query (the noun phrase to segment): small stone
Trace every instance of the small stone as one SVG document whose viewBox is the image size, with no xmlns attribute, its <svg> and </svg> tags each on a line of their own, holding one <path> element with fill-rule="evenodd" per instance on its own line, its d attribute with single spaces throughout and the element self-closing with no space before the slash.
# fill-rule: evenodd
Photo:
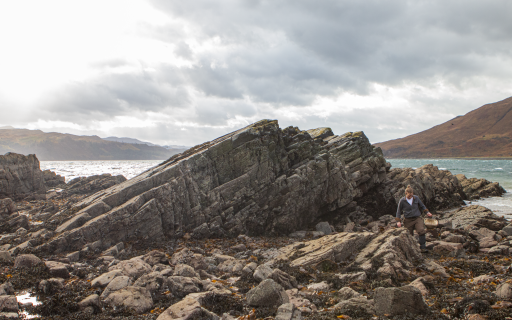
<svg viewBox="0 0 512 320">
<path fill-rule="evenodd" d="M 261 265 L 257 267 L 253 275 L 254 279 L 255 279 L 260 282 L 268 278 L 273 271 L 269 266 L 265 265 Z"/>
<path fill-rule="evenodd" d="M 301 311 L 296 308 L 294 304 L 290 303 L 286 303 L 279 306 L 275 319 L 276 320 L 302 320 L 302 318 Z"/>
<path fill-rule="evenodd" d="M 140 287 L 129 286 L 117 291 L 112 293 L 106 298 L 105 303 L 116 307 L 123 306 L 129 309 L 131 309 L 140 314 L 150 310 L 153 305 L 153 301 L 151 295 L 147 289 Z"/>
<path fill-rule="evenodd" d="M 18 303 L 16 297 L 17 296 L 9 295 L 4 295 L 0 296 L 0 312 L 18 312 Z"/>
<path fill-rule="evenodd" d="M 32 254 L 21 254 L 23 255 L 18 255 L 15 260 L 14 265 L 15 268 L 25 267 L 29 268 L 35 266 L 40 263 L 42 262 L 39 258 Z"/>
<path fill-rule="evenodd" d="M 512 298 L 512 287 L 511 285 L 507 283 L 502 283 L 504 284 L 500 284 L 496 289 L 496 294 L 498 297 L 499 298 L 503 300 L 511 300 Z"/>
<path fill-rule="evenodd" d="M 375 290 L 375 295 L 374 297 L 376 314 L 380 316 L 387 314 L 393 315 L 412 314 L 424 314 L 429 309 L 422 297 L 421 291 L 414 287 L 410 286 L 404 286 L 399 288 L 384 288 L 380 287 Z"/>
<path fill-rule="evenodd" d="M 242 273 L 247 274 L 253 274 L 257 267 L 258 266 L 257 263 L 253 262 L 250 263 L 249 263 L 242 269 Z"/>
<path fill-rule="evenodd" d="M 104 299 L 108 297 L 111 293 L 122 289 L 128 286 L 132 285 L 132 281 L 130 277 L 126 276 L 118 276 L 108 283 L 108 284 L 101 295 L 101 298 Z"/>
<path fill-rule="evenodd" d="M 174 270 L 174 274 L 172 275 L 176 276 L 189 277 L 200 278 L 199 274 L 190 266 L 185 264 L 177 264 Z"/>
<path fill-rule="evenodd" d="M 100 307 L 100 298 L 97 294 L 93 294 L 91 295 L 90 295 L 78 303 L 79 306 L 81 310 L 82 310 L 88 307 L 92 307 L 95 309 L 99 309 Z"/>
<path fill-rule="evenodd" d="M 319 283 L 313 283 L 308 285 L 307 288 L 310 290 L 327 292 L 330 288 L 330 286 L 327 282 L 323 281 Z"/>
<path fill-rule="evenodd" d="M 281 305 L 289 302 L 289 298 L 285 290 L 277 283 L 270 279 L 267 279 L 262 281 L 259 285 L 249 291 L 246 295 L 247 299 L 247 303 L 251 306 L 260 307 L 269 307 Z"/>
<path fill-rule="evenodd" d="M 361 297 L 362 295 L 356 291 L 349 287 L 342 287 L 338 292 L 338 296 L 340 300 L 348 300 L 352 298 L 354 298 Z"/>
<path fill-rule="evenodd" d="M 10 252 L 8 251 L 0 251 L 0 262 L 3 263 L 12 263 L 12 256 Z"/>
<path fill-rule="evenodd" d="M 107 286 L 113 279 L 122 274 L 122 270 L 112 270 L 97 277 L 93 280 L 91 282 L 91 286 L 94 287 L 98 287 L 102 288 Z"/>
<path fill-rule="evenodd" d="M 325 234 L 323 235 L 328 235 L 332 233 L 331 227 L 330 226 L 328 222 L 321 222 L 316 225 L 316 230 Z"/>
</svg>

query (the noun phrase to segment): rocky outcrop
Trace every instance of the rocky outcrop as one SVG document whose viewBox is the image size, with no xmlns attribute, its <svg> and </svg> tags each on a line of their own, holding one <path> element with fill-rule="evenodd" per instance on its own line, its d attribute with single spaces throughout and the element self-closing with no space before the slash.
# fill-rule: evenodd
<svg viewBox="0 0 512 320">
<path fill-rule="evenodd" d="M 95 175 L 87 177 L 80 177 L 73 179 L 65 186 L 65 190 L 67 194 L 93 194 L 97 192 L 111 187 L 127 180 L 123 175 L 112 176 L 111 174 L 102 174 L 100 175 Z"/>
<path fill-rule="evenodd" d="M 14 201 L 13 201 L 9 198 L 3 198 L 5 199 L 0 199 L 0 218 L 4 218 L 8 216 L 10 214 L 16 211 L 16 205 Z"/>
<path fill-rule="evenodd" d="M 451 227 L 455 229 L 457 228 L 469 230 L 473 227 L 481 228 L 482 227 L 497 231 L 505 227 L 508 223 L 505 219 L 494 214 L 490 209 L 477 205 L 470 205 L 472 206 L 462 207 L 443 214 L 441 222 L 444 224 L 449 223 Z"/>
<path fill-rule="evenodd" d="M 32 154 L 27 156 L 14 153 L 8 153 L 0 157 L 0 198 L 8 197 L 17 200 L 30 196 L 37 197 L 45 197 L 46 188 L 44 184 L 44 180 L 39 161 L 36 156 Z"/>
<path fill-rule="evenodd" d="M 461 174 L 457 174 L 455 177 L 459 180 L 468 199 L 469 200 L 478 199 L 486 197 L 494 197 L 503 195 L 506 191 L 496 182 L 491 182 L 485 179 L 471 178 L 468 179 L 465 175 Z"/>
<path fill-rule="evenodd" d="M 42 171 L 45 186 L 48 188 L 62 187 L 65 186 L 66 182 L 65 181 L 65 177 L 58 175 L 54 172 L 49 170 Z"/>
<path fill-rule="evenodd" d="M 323 215 L 339 214 L 338 210 L 343 208 L 386 178 L 385 161 L 379 148 L 372 147 L 363 132 L 349 133 L 337 136 L 327 129 L 309 133 L 294 127 L 280 129 L 276 121 L 264 120 L 210 142 L 204 143 L 176 156 L 130 180 L 111 187 L 92 196 L 75 205 L 71 210 L 76 212 L 67 223 L 69 227 L 59 229 L 61 234 L 41 248 L 53 251 L 77 250 L 86 244 L 100 239 L 113 243 L 133 239 L 160 239 L 164 237 L 180 237 L 188 231 L 195 238 L 207 237 L 234 236 L 242 233 L 252 235 L 272 235 L 287 234 L 318 222 Z"/>
</svg>

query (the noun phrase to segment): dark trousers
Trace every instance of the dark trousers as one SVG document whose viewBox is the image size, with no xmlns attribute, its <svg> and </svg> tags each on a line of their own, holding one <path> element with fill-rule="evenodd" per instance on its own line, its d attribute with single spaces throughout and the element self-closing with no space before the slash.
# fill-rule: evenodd
<svg viewBox="0 0 512 320">
<path fill-rule="evenodd" d="M 404 221 L 404 225 L 409 231 L 411 235 L 413 235 L 415 229 L 419 236 L 426 234 L 426 230 L 423 218 L 420 216 L 416 217 L 410 218 L 405 218 Z"/>
</svg>

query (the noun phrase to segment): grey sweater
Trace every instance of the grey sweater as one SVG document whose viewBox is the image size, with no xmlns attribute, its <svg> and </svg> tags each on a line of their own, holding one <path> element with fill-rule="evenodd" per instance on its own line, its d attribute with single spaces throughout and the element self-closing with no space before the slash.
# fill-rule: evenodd
<svg viewBox="0 0 512 320">
<path fill-rule="evenodd" d="M 402 212 L 403 212 L 405 218 L 412 218 L 416 217 L 421 216 L 421 212 L 428 212 L 428 209 L 426 207 L 419 198 L 418 196 L 414 195 L 413 196 L 413 201 L 412 205 L 409 204 L 406 198 L 407 197 L 402 197 L 399 202 L 396 215 L 397 220 L 399 220 L 401 216 Z"/>
</svg>

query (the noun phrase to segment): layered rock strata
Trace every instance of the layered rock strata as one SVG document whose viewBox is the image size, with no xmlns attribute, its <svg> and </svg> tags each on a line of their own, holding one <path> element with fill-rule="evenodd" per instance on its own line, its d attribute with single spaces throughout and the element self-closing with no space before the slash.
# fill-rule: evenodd
<svg viewBox="0 0 512 320">
<path fill-rule="evenodd" d="M 40 163 L 36 156 L 32 154 L 27 156 L 13 153 L 8 153 L 4 155 L 0 155 L 0 198 L 4 198 L 8 197 L 17 200 L 31 195 L 44 197 L 46 189 L 42 172 L 40 169 Z"/>
<path fill-rule="evenodd" d="M 385 161 L 379 148 L 373 147 L 362 132 L 349 133 L 339 136 L 334 135 L 330 129 L 323 128 L 307 132 L 294 127 L 280 129 L 276 121 L 263 120 L 210 142 L 204 143 L 170 159 L 132 179 L 95 194 L 75 205 L 73 209 L 76 213 L 58 230 L 61 234 L 41 248 L 51 251 L 78 250 L 87 243 L 99 240 L 115 243 L 133 238 L 154 239 L 165 237 L 179 237 L 188 232 L 197 238 L 207 237 L 234 236 L 243 233 L 253 235 L 268 235 L 287 234 L 310 225 L 324 215 L 335 212 L 349 204 L 386 178 Z"/>
<path fill-rule="evenodd" d="M 462 174 L 457 174 L 455 177 L 459 180 L 462 186 L 464 191 L 468 198 L 468 200 L 479 199 L 485 197 L 494 197 L 503 195 L 506 191 L 496 182 L 491 182 L 485 179 L 479 178 L 468 178 Z"/>
</svg>

